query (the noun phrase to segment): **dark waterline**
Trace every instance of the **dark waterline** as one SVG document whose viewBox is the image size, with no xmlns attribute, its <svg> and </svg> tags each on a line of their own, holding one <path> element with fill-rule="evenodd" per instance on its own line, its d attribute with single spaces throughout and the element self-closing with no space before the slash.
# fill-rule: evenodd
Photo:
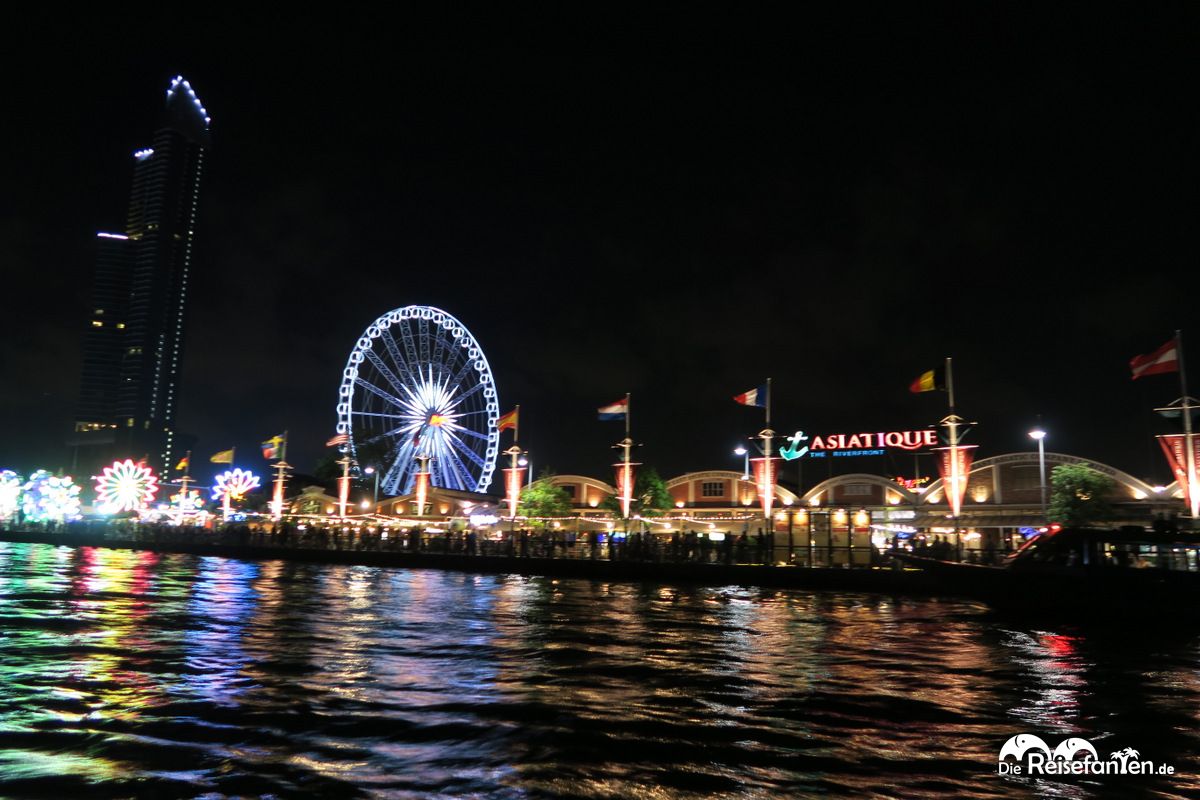
<svg viewBox="0 0 1200 800">
<path fill-rule="evenodd" d="M 1200 641 L 1190 632 L 1045 628 L 998 616 L 977 603 L 796 590 L 659 586 L 219 558 L 0 542 L 0 740 L 0 796 L 173 796 L 600 797 L 1011 797 L 1188 796 L 1198 792 Z M 1002 742 L 1018 733 L 1034 733 L 1053 743 L 1069 735 L 1090 739 L 1102 753 L 1129 746 L 1179 772 L 1171 777 L 1115 776 L 1022 782 L 995 774 Z"/>
</svg>

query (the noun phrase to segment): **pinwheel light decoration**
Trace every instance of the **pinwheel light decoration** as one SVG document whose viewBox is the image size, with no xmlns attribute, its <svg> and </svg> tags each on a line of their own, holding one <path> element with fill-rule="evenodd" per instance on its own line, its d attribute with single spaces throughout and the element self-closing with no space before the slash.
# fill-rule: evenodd
<svg viewBox="0 0 1200 800">
<path fill-rule="evenodd" d="M 101 513 L 116 513 L 143 509 L 151 504 L 159 488 L 158 479 L 150 468 L 126 458 L 103 469 L 103 473 L 95 478 L 95 484 L 97 495 L 97 504 Z"/>
</svg>

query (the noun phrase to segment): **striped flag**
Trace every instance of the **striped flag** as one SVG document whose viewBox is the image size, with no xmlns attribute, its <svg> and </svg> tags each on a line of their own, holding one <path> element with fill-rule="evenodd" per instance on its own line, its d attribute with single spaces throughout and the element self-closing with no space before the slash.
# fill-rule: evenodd
<svg viewBox="0 0 1200 800">
<path fill-rule="evenodd" d="M 272 437 L 261 444 L 264 459 L 274 459 L 279 457 L 280 449 L 284 439 L 283 434 Z"/>
<path fill-rule="evenodd" d="M 759 386 L 733 397 L 734 401 L 742 405 L 765 408 L 767 399 L 767 383 Z"/>
<path fill-rule="evenodd" d="M 610 421 L 621 420 L 625 418 L 628 412 L 629 397 L 626 397 L 614 403 L 598 408 L 597 412 L 599 420 L 604 421 Z"/>
<path fill-rule="evenodd" d="M 326 442 L 325 447 L 333 447 L 341 445 L 345 445 L 349 443 L 349 438 L 348 434 L 342 433 L 334 436 Z"/>
<path fill-rule="evenodd" d="M 1179 371 L 1178 349 L 1176 339 L 1172 339 L 1151 353 L 1134 357 L 1130 362 L 1133 381 L 1146 375 L 1160 374 Z"/>
<path fill-rule="evenodd" d="M 507 429 L 515 429 L 518 427 L 519 413 L 519 406 L 498 419 L 498 431 L 502 432 Z"/>
<path fill-rule="evenodd" d="M 945 372 L 944 368 L 937 368 L 923 373 L 914 380 L 909 387 L 910 392 L 917 393 L 939 390 L 945 390 Z"/>
</svg>

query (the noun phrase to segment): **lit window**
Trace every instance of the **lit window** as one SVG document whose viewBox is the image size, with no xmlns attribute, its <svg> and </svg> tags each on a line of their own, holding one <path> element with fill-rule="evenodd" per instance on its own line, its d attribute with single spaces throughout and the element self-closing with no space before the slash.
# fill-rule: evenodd
<svg viewBox="0 0 1200 800">
<path fill-rule="evenodd" d="M 703 497 L 715 497 L 719 498 L 725 496 L 725 484 L 721 480 L 714 482 L 703 482 L 701 485 L 701 493 Z"/>
<path fill-rule="evenodd" d="M 93 325 L 91 326 L 98 328 L 103 327 L 103 322 L 99 320 L 93 320 L 91 324 Z"/>
<path fill-rule="evenodd" d="M 104 314 L 104 309 L 95 309 L 95 312 L 94 310 L 95 315 L 99 316 Z"/>
<path fill-rule="evenodd" d="M 117 323 L 116 326 L 117 329 L 124 329 L 125 327 L 125 323 Z"/>
</svg>

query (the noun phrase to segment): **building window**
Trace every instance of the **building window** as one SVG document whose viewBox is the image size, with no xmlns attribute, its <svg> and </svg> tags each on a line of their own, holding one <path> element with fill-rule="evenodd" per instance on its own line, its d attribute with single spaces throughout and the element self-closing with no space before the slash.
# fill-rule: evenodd
<svg viewBox="0 0 1200 800">
<path fill-rule="evenodd" d="M 725 483 L 722 481 L 716 481 L 712 482 L 703 482 L 701 485 L 701 493 L 702 497 L 707 497 L 720 498 L 725 496 Z"/>
<path fill-rule="evenodd" d="M 561 489 L 574 501 L 577 496 L 577 486 L 572 484 L 564 484 L 557 487 Z"/>
<path fill-rule="evenodd" d="M 870 484 L 856 483 L 854 484 L 846 484 L 843 489 L 843 494 L 849 496 L 869 496 L 872 492 L 872 487 Z"/>
</svg>

